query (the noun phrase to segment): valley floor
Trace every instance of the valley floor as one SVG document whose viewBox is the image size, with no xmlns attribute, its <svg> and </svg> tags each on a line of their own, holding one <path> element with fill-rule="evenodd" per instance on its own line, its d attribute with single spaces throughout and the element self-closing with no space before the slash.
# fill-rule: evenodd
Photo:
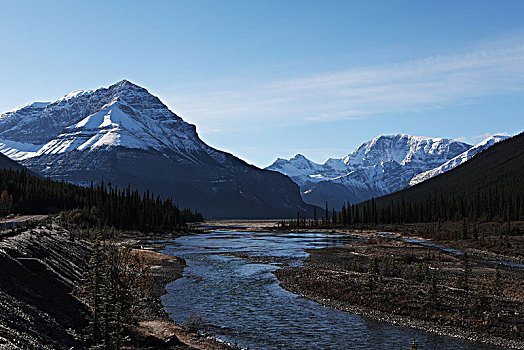
<svg viewBox="0 0 524 350">
<path fill-rule="evenodd" d="M 459 242 L 452 247 L 470 253 L 467 262 L 453 251 L 448 251 L 414 242 L 404 242 L 400 236 L 361 230 L 326 230 L 335 233 L 343 233 L 355 239 L 352 243 L 334 247 L 310 250 L 303 267 L 284 267 L 275 272 L 283 288 L 325 305 L 387 322 L 510 348 L 524 349 L 524 269 L 521 255 L 507 255 L 515 246 L 515 242 L 510 243 L 506 255 Z M 46 221 L 13 233 L 0 235 L 0 348 L 24 349 L 41 348 L 53 349 L 82 348 L 80 338 L 87 310 L 86 306 L 71 294 L 80 288 L 91 251 L 89 243 L 81 240 L 72 240 L 68 232 L 54 222 Z M 150 297 L 143 301 L 131 348 L 202 349 L 229 349 L 234 348 L 210 337 L 198 336 L 175 324 L 164 311 L 160 298 L 164 294 L 166 285 L 182 276 L 186 265 L 184 260 L 158 252 L 165 244 L 152 242 L 179 236 L 188 232 L 168 237 L 144 237 L 143 241 L 132 237 L 117 242 L 130 244 L 153 270 L 153 288 Z M 202 231 L 211 230 L 266 231 L 274 229 L 275 221 L 209 222 L 195 229 Z M 496 259 L 510 264 L 494 263 Z"/>
<path fill-rule="evenodd" d="M 70 233 L 52 219 L 48 219 L 0 232 L 0 349 L 85 349 L 86 345 L 82 339 L 87 323 L 88 308 L 80 296 L 82 292 L 82 281 L 88 269 L 88 262 L 92 253 L 91 244 L 84 240 L 72 237 Z M 127 348 L 136 349 L 213 349 L 220 350 L 233 348 L 212 338 L 203 337 L 185 330 L 170 319 L 163 309 L 160 298 L 164 294 L 166 285 L 182 276 L 185 265 L 185 261 L 147 249 L 140 249 L 143 245 L 135 240 L 134 252 L 143 258 L 146 264 L 152 267 L 153 274 L 152 289 L 149 297 L 141 301 L 140 313 L 137 326 L 131 330 L 132 336 Z M 147 239 L 171 239 L 184 233 L 180 233 L 170 237 L 150 237 Z M 118 243 L 134 243 L 130 239 Z"/>
</svg>

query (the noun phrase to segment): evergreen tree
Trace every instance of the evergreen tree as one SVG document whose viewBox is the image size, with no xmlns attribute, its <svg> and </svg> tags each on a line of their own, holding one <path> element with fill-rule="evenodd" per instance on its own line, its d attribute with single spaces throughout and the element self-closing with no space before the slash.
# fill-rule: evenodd
<svg viewBox="0 0 524 350">
<path fill-rule="evenodd" d="M 500 277 L 500 270 L 498 266 L 497 266 L 495 274 L 493 279 L 491 291 L 493 295 L 499 296 L 501 294 Z"/>
<path fill-rule="evenodd" d="M 86 298 L 91 309 L 91 313 L 89 319 L 87 331 L 87 339 L 92 344 L 99 344 L 103 337 L 102 315 L 103 301 L 103 286 L 105 282 L 104 277 L 104 272 L 101 242 L 97 239 L 93 246 L 93 253 L 89 262 L 88 274 L 86 277 L 85 282 Z"/>
<path fill-rule="evenodd" d="M 474 307 L 477 311 L 482 310 L 486 308 L 486 306 L 484 303 L 485 299 L 485 295 L 484 290 L 482 284 L 478 283 L 476 288 L 474 297 L 473 301 Z"/>
<path fill-rule="evenodd" d="M 329 225 L 329 216 L 328 203 L 326 200 L 325 207 L 325 212 L 324 225 Z"/>
<path fill-rule="evenodd" d="M 86 284 L 86 297 L 91 310 L 87 331 L 87 339 L 92 349 L 121 349 L 129 338 L 125 335 L 126 326 L 133 322 L 140 300 L 145 297 L 151 285 L 151 271 L 136 254 L 133 254 L 131 248 L 112 245 L 101 245 L 98 240 L 94 247 L 92 257 L 89 264 L 90 268 Z"/>
<path fill-rule="evenodd" d="M 461 284 L 462 288 L 467 289 L 468 289 L 469 285 L 468 286 L 468 281 L 471 274 L 471 268 L 469 256 L 467 252 L 462 253 L 461 261 L 463 269 L 463 273 L 461 277 Z"/>
<path fill-rule="evenodd" d="M 368 271 L 366 276 L 365 285 L 366 289 L 367 289 L 371 292 L 375 289 L 375 285 L 376 285 L 375 281 L 377 272 L 377 263 L 376 258 L 374 258 L 369 260 L 368 265 Z"/>
<path fill-rule="evenodd" d="M 12 208 L 13 202 L 13 197 L 9 193 L 7 190 L 3 190 L 0 195 L 0 216 L 4 216 L 10 213 Z"/>
</svg>

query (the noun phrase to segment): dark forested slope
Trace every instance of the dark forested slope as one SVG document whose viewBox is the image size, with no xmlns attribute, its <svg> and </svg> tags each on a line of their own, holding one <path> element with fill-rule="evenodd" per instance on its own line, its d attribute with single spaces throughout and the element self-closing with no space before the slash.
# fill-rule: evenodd
<svg viewBox="0 0 524 350">
<path fill-rule="evenodd" d="M 18 170 L 22 170 L 26 169 L 24 166 L 12 160 L 6 156 L 0 153 L 0 169 L 7 169 Z"/>
<path fill-rule="evenodd" d="M 19 171 L 0 169 L 0 216 L 10 213 L 19 214 L 41 214 L 56 213 L 60 211 L 77 209 L 69 216 L 72 221 L 81 227 L 112 227 L 124 230 L 157 231 L 171 230 L 191 221 L 199 221 L 203 219 L 200 213 L 179 209 L 172 199 L 163 200 L 147 191 L 142 194 L 128 187 L 122 190 L 111 185 L 103 183 L 95 187 L 84 187 L 64 182 L 60 182 L 33 176 L 26 171 Z"/>
</svg>

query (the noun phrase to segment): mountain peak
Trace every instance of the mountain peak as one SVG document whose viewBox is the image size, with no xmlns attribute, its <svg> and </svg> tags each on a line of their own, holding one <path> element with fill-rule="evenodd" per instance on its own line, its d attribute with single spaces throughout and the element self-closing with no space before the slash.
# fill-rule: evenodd
<svg viewBox="0 0 524 350">
<path fill-rule="evenodd" d="M 398 134 L 392 134 L 380 135 L 369 141 L 367 142 L 371 143 L 375 142 L 378 140 L 404 140 L 419 141 L 436 140 L 440 140 L 443 138 L 436 137 L 416 136 L 418 135 L 404 134 L 400 133 Z"/>
<path fill-rule="evenodd" d="M 144 88 L 126 79 L 124 79 L 122 80 L 117 82 L 110 86 L 109 88 L 131 89 L 139 88 L 140 89 L 144 89 Z"/>
<path fill-rule="evenodd" d="M 321 164 L 313 163 L 299 153 L 288 161 L 280 159 L 266 169 L 278 171 L 292 178 L 300 187 L 306 202 L 317 205 L 322 205 L 327 201 L 336 206 L 342 205 L 342 199 L 359 201 L 389 193 L 403 188 L 412 177 L 420 173 L 438 166 L 472 147 L 462 142 L 444 138 L 436 138 L 399 134 L 392 135 L 380 135 L 364 143 L 345 157 L 341 158 L 330 158 Z"/>
<path fill-rule="evenodd" d="M 187 123 L 174 113 L 158 98 L 136 84 L 124 79 L 110 86 L 92 90 L 81 90 L 70 93 L 63 98 L 48 104 L 35 105 L 12 112 L 0 114 L 0 151 L 21 162 L 30 169 L 53 179 L 64 180 L 84 185 L 101 181 L 110 182 L 122 188 L 129 186 L 140 191 L 148 190 L 165 198 L 172 197 L 183 207 L 201 210 L 206 216 L 235 218 L 290 217 L 298 210 L 311 213 L 312 209 L 303 202 L 297 187 L 290 179 L 274 172 L 264 171 L 246 163 L 232 155 L 210 147 L 199 138 L 194 125 Z"/>
<path fill-rule="evenodd" d="M 486 138 L 477 144 L 476 146 L 488 144 L 495 142 L 495 143 L 506 139 L 509 138 L 510 138 L 510 136 L 502 134 L 495 134 Z"/>
<path fill-rule="evenodd" d="M 126 79 L 122 79 L 122 80 L 117 82 L 116 84 L 120 84 L 118 85 L 123 84 L 121 85 L 125 84 L 128 84 L 135 85 L 137 84 L 134 84 L 128 80 Z"/>
<path fill-rule="evenodd" d="M 148 90 L 136 84 L 131 82 L 125 79 L 115 83 L 107 88 L 107 92 L 118 93 L 119 96 L 124 95 L 134 95 L 134 93 L 151 95 Z M 101 90 L 105 88 L 101 88 Z"/>
<path fill-rule="evenodd" d="M 298 153 L 291 159 L 300 160 L 308 160 L 305 156 L 299 153 Z"/>
<path fill-rule="evenodd" d="M 462 164 L 470 159 L 477 154 L 485 150 L 495 144 L 506 139 L 510 138 L 510 136 L 498 134 L 492 135 L 465 151 L 437 167 L 420 173 L 413 177 L 409 182 L 409 186 L 413 186 L 452 169 Z"/>
<path fill-rule="evenodd" d="M 462 142 L 450 139 L 418 136 L 403 134 L 396 134 L 394 135 L 380 135 L 371 140 L 364 143 L 344 158 L 343 161 L 350 166 L 367 166 L 382 161 L 395 160 L 398 164 L 417 163 L 421 163 L 425 166 L 429 162 L 436 166 L 440 165 L 440 161 L 447 161 L 453 156 L 461 153 L 472 146 Z M 440 155 L 446 155 L 444 159 Z"/>
<path fill-rule="evenodd" d="M 101 88 L 94 90 L 76 90 L 71 92 L 67 94 L 62 98 L 57 101 L 69 101 L 72 99 L 83 96 L 87 97 L 94 94 L 98 92 L 108 92 L 113 94 L 117 93 L 116 100 L 125 92 L 141 92 L 149 94 L 149 92 L 144 88 L 125 79 L 115 83 L 111 85 L 107 88 Z"/>
</svg>

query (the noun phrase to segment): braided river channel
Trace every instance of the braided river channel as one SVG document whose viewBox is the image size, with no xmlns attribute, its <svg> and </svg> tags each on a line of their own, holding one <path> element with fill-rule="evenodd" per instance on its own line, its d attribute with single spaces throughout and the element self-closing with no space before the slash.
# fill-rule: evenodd
<svg viewBox="0 0 524 350">
<path fill-rule="evenodd" d="M 420 349 L 500 349 L 495 347 L 397 326 L 326 307 L 282 289 L 273 272 L 283 265 L 300 266 L 307 253 L 303 250 L 343 244 L 350 239 L 343 236 L 321 233 L 284 234 L 224 231 L 215 231 L 211 233 L 180 237 L 167 243 L 163 253 L 184 258 L 187 263 L 184 276 L 166 286 L 168 293 L 163 298 L 162 303 L 172 319 L 181 325 L 191 315 L 204 316 L 210 334 L 225 341 L 250 349 L 408 349 L 414 337 Z"/>
</svg>

